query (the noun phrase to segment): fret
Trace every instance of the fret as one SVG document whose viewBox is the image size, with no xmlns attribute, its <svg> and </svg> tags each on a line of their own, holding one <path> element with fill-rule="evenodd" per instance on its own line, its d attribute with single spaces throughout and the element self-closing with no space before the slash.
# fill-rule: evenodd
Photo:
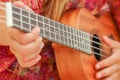
<svg viewBox="0 0 120 80">
<path fill-rule="evenodd" d="M 70 30 L 71 36 L 71 46 L 75 45 L 74 44 L 74 37 L 73 30 L 72 26 Z"/>
<path fill-rule="evenodd" d="M 88 44 L 86 46 L 86 53 L 92 54 L 90 53 L 92 52 L 91 48 L 92 50 L 91 45 L 90 38 L 90 34 L 86 33 L 85 32 L 86 37 L 85 35 L 86 42 L 84 43 Z"/>
<path fill-rule="evenodd" d="M 45 28 L 44 17 L 43 18 L 43 31 L 44 29 L 43 33 L 44 31 L 43 37 L 47 37 L 45 35 Z"/>
<path fill-rule="evenodd" d="M 20 19 L 21 16 L 20 15 L 13 12 L 13 18 L 15 18 Z"/>
<path fill-rule="evenodd" d="M 26 11 L 22 9 L 21 8 L 21 13 L 22 17 L 21 15 L 21 20 L 23 23 L 22 22 L 22 27 L 28 29 L 30 32 L 31 30 L 29 23 L 29 17 L 28 19 L 29 14 L 28 11 Z"/>
<path fill-rule="evenodd" d="M 82 31 L 81 32 L 81 40 L 82 44 L 81 42 L 82 46 L 82 51 L 84 51 L 84 35 Z"/>
<path fill-rule="evenodd" d="M 82 32 L 78 31 L 78 41 L 79 39 L 78 46 L 78 50 L 82 50 L 82 49 L 81 46 L 82 48 L 81 41 L 81 33 Z"/>
<path fill-rule="evenodd" d="M 45 34 L 44 30 L 45 32 L 44 25 L 44 17 L 40 15 L 38 15 L 38 25 L 40 28 L 40 35 L 41 33 L 44 38 L 45 38 Z"/>
<path fill-rule="evenodd" d="M 60 29 L 61 41 L 62 44 L 65 44 L 64 37 L 64 29 L 63 24 L 59 24 Z"/>
<path fill-rule="evenodd" d="M 82 32 L 82 35 L 83 39 L 82 37 L 83 41 L 82 39 L 83 45 L 83 51 L 87 50 L 85 48 L 85 43 L 84 45 L 85 41 L 85 38 L 84 40 L 85 36 L 84 32 Z"/>
<path fill-rule="evenodd" d="M 44 27 L 43 29 L 43 24 L 42 20 L 43 22 L 43 17 L 39 15 L 37 17 L 38 22 L 36 23 L 38 23 L 38 27 L 40 27 L 40 34 L 44 35 L 42 34 L 44 34 L 44 29 L 43 31 Z"/>
<path fill-rule="evenodd" d="M 20 8 L 20 15 L 21 15 L 20 19 L 21 27 L 20 25 L 21 30 L 24 30 L 22 20 L 22 8 Z"/>
<path fill-rule="evenodd" d="M 55 40 L 55 36 L 54 27 L 52 26 L 50 26 L 50 29 L 51 33 L 50 33 L 52 41 L 53 40 Z"/>
<path fill-rule="evenodd" d="M 78 49 L 78 38 L 79 34 L 78 36 L 78 30 L 76 28 L 75 33 L 76 31 L 75 38 L 75 48 Z"/>
<path fill-rule="evenodd" d="M 81 42 L 80 40 L 81 44 L 80 42 L 81 47 L 81 51 L 83 51 L 83 34 L 81 30 L 80 33 L 80 38 Z"/>
<path fill-rule="evenodd" d="M 63 28 L 64 31 L 64 41 L 65 45 L 69 45 L 66 43 L 68 43 L 67 34 L 67 30 L 65 25 L 63 25 L 64 30 Z"/>
<path fill-rule="evenodd" d="M 78 33 L 79 37 L 78 35 L 79 40 L 78 47 L 79 45 L 78 50 L 82 50 L 81 45 L 81 32 L 79 30 Z"/>
<path fill-rule="evenodd" d="M 73 29 L 73 48 L 76 48 L 76 38 L 77 32 L 76 34 L 76 29 Z"/>
<path fill-rule="evenodd" d="M 76 49 L 79 50 L 79 30 L 76 30 L 77 34 L 76 39 Z"/>
<path fill-rule="evenodd" d="M 67 32 L 68 38 L 68 43 L 70 47 L 71 45 L 71 37 L 70 32 L 70 28 L 71 27 L 65 26 L 69 28 L 67 28 L 68 32 L 67 30 L 68 34 Z"/>
<path fill-rule="evenodd" d="M 44 23 L 45 33 L 46 38 L 49 38 L 50 34 L 49 36 L 50 32 L 49 26 L 48 22 L 48 19 L 44 17 L 44 21 L 43 19 Z"/>
<path fill-rule="evenodd" d="M 59 31 L 59 40 L 60 44 L 62 42 L 61 37 L 63 35 L 60 35 L 61 33 L 60 34 L 61 31 L 60 24 L 61 23 L 57 22 Z"/>
<path fill-rule="evenodd" d="M 16 12 L 20 13 L 20 8 L 18 8 L 15 6 L 13 6 L 12 9 L 15 13 Z"/>
<path fill-rule="evenodd" d="M 38 15 L 36 13 L 36 27 L 39 27 L 38 22 L 39 22 L 38 19 Z"/>
<path fill-rule="evenodd" d="M 36 28 L 36 17 L 35 13 L 31 12 L 30 15 L 30 21 L 32 25 L 33 23 L 34 26 L 31 25 L 31 31 L 35 26 Z"/>
<path fill-rule="evenodd" d="M 48 24 L 49 20 L 48 22 L 48 18 L 44 17 L 44 23 L 47 24 Z"/>
<path fill-rule="evenodd" d="M 67 39 L 67 45 L 70 46 L 69 41 L 68 30 L 67 24 L 66 26 L 65 24 L 66 29 L 67 37 L 66 35 Z"/>
<path fill-rule="evenodd" d="M 53 42 L 54 40 L 55 42 L 55 26 L 54 21 L 49 19 L 50 33 L 51 31 L 50 36 Z"/>
<path fill-rule="evenodd" d="M 73 49 L 75 44 L 74 42 L 76 41 L 74 41 L 75 37 L 74 32 L 74 28 L 71 28 L 72 36 L 72 40 L 73 38 L 72 43 Z"/>
<path fill-rule="evenodd" d="M 45 24 L 44 23 L 45 31 L 45 35 L 48 39 L 49 37 L 49 33 L 50 35 L 49 29 L 49 25 Z"/>
<path fill-rule="evenodd" d="M 72 43 L 71 41 L 72 45 L 73 46 L 74 44 L 74 36 L 73 31 L 74 33 L 74 28 L 71 27 L 71 31 Z M 73 48 L 74 48 L 75 47 L 73 47 Z"/>
<path fill-rule="evenodd" d="M 86 45 L 85 46 L 85 52 L 88 52 L 87 48 L 89 44 L 88 43 L 88 39 L 87 41 L 88 37 L 87 39 L 87 34 L 84 33 L 84 37 L 85 39 L 84 43 L 88 44 Z"/>
<path fill-rule="evenodd" d="M 60 28 L 58 23 L 56 21 L 55 23 L 55 27 L 56 39 L 59 43 L 60 40 Z"/>
<path fill-rule="evenodd" d="M 51 28 L 50 23 L 50 19 L 48 17 L 48 21 L 49 31 L 49 39 L 52 40 L 53 38 L 51 36 Z"/>
<path fill-rule="evenodd" d="M 21 8 L 20 7 L 20 11 L 21 19 L 20 17 L 21 24 L 21 28 L 22 30 L 27 29 L 28 29 L 29 33 L 31 30 L 28 23 L 29 23 L 29 18 L 26 17 L 29 15 L 26 11 Z"/>
<path fill-rule="evenodd" d="M 13 24 L 14 23 L 18 25 L 22 25 L 21 24 L 20 20 L 15 20 L 14 18 L 19 19 L 20 19 L 20 15 L 13 13 Z"/>
<path fill-rule="evenodd" d="M 13 27 L 14 25 L 16 29 L 17 28 L 21 30 L 21 26 L 20 28 L 21 24 L 20 20 L 13 19 Z M 20 26 L 15 26 L 15 25 L 19 25 Z"/>
<path fill-rule="evenodd" d="M 62 24 L 59 24 L 60 31 L 60 35 L 64 36 L 63 31 L 64 33 L 64 29 Z"/>
<path fill-rule="evenodd" d="M 54 21 L 52 20 L 50 20 L 50 26 L 55 26 L 54 23 Z"/>
<path fill-rule="evenodd" d="M 29 26 L 30 33 L 32 31 L 31 24 L 30 26 L 31 21 L 30 14 L 30 10 L 28 13 L 29 24 L 28 28 Z"/>
<path fill-rule="evenodd" d="M 29 18 L 28 18 L 23 15 L 22 17 L 22 21 L 25 22 L 29 23 Z"/>
<path fill-rule="evenodd" d="M 79 50 L 79 30 L 76 30 L 77 33 L 76 38 L 76 49 Z"/>
<path fill-rule="evenodd" d="M 28 17 L 29 15 L 29 11 L 27 11 L 23 9 L 22 10 L 22 15 L 25 15 L 23 16 Z"/>
<path fill-rule="evenodd" d="M 55 37 L 54 40 L 57 41 L 56 36 L 56 30 L 55 21 L 53 21 L 54 25 L 53 23 L 54 27 L 54 32 L 53 32 L 55 36 L 53 37 Z"/>
</svg>

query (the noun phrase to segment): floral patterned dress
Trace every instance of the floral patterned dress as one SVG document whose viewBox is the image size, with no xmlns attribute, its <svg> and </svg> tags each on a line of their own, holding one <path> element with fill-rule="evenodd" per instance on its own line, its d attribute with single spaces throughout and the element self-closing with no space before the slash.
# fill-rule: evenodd
<svg viewBox="0 0 120 80">
<path fill-rule="evenodd" d="M 0 45 L 0 80 L 60 80 L 56 66 L 55 58 L 54 55 L 54 51 L 51 46 L 51 43 L 47 43 L 49 44 L 46 44 L 44 48 L 42 50 L 40 54 L 42 57 L 42 59 L 34 66 L 30 68 L 26 68 L 22 69 L 21 68 L 14 55 L 10 52 L 9 47 L 10 46 L 4 46 Z M 76 8 L 81 6 L 86 8 L 91 11 L 94 11 L 97 7 L 97 10 L 100 10 L 103 5 L 106 1 L 107 0 L 82 0 L 84 1 L 80 0 L 72 0 L 67 4 L 66 9 Z M 40 14 L 42 10 L 42 0 L 22 0 L 24 4 L 25 4 L 32 8 L 35 12 Z M 7 2 L 9 0 L 0 0 L 1 1 Z M 120 4 L 120 2 L 120 1 L 118 2 L 119 4 L 118 4 L 114 6 L 118 6 Z M 118 24 L 120 24 L 120 20 L 119 18 Z M 111 4 L 112 6 L 115 4 Z M 118 13 L 117 11 L 116 9 L 116 13 Z M 114 9 L 114 7 L 111 8 Z M 117 1 L 119 0 L 114 0 Z"/>
</svg>

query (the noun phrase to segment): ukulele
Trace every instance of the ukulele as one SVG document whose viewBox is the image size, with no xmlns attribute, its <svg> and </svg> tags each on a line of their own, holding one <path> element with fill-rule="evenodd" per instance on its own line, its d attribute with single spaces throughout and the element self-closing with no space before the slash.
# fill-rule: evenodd
<svg viewBox="0 0 120 80">
<path fill-rule="evenodd" d="M 105 35 L 115 40 L 119 41 L 120 39 L 117 29 L 114 24 L 109 13 L 104 14 L 104 15 L 99 18 L 94 17 L 90 12 L 83 8 L 69 11 L 62 15 L 60 22 L 55 21 L 46 17 L 36 14 L 32 12 L 15 6 L 9 2 L 7 3 L 0 3 L 0 8 L 1 14 L 0 12 L 0 17 L 3 17 L 0 19 L 0 23 L 6 23 L 6 26 L 9 27 L 13 27 L 22 31 L 27 32 L 31 32 L 31 31 L 35 26 L 40 27 L 40 36 L 42 36 L 44 38 L 53 42 L 52 45 L 53 48 L 55 53 L 55 57 L 57 65 L 57 67 L 61 80 L 97 80 L 95 77 L 96 69 L 95 71 L 94 65 L 100 60 L 107 57 L 110 53 L 109 46 L 108 46 L 102 41 L 101 37 L 104 35 Z"/>
</svg>

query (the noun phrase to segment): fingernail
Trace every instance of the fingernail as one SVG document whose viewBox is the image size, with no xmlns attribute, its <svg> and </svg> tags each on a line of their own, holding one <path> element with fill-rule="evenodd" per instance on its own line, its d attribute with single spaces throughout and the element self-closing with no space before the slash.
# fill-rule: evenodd
<svg viewBox="0 0 120 80">
<path fill-rule="evenodd" d="M 101 78 L 102 77 L 101 74 L 97 74 L 96 77 L 97 78 Z"/>
<path fill-rule="evenodd" d="M 100 65 L 98 64 L 94 67 L 96 67 L 96 69 L 100 69 Z"/>
<path fill-rule="evenodd" d="M 105 35 L 104 38 L 108 39 L 107 35 L 106 37 Z"/>
</svg>

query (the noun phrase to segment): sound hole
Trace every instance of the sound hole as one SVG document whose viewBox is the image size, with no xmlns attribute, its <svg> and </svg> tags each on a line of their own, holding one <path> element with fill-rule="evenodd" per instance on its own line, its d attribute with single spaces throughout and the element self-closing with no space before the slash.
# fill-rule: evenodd
<svg viewBox="0 0 120 80">
<path fill-rule="evenodd" d="M 95 57 L 98 61 L 102 58 L 101 57 L 100 55 L 96 55 L 101 53 L 100 52 L 100 44 L 99 46 L 100 41 L 97 35 L 96 34 L 92 35 L 95 37 L 92 37 L 92 46 L 95 46 L 93 48 L 93 52 L 98 53 L 93 55 L 95 56 Z"/>
</svg>

